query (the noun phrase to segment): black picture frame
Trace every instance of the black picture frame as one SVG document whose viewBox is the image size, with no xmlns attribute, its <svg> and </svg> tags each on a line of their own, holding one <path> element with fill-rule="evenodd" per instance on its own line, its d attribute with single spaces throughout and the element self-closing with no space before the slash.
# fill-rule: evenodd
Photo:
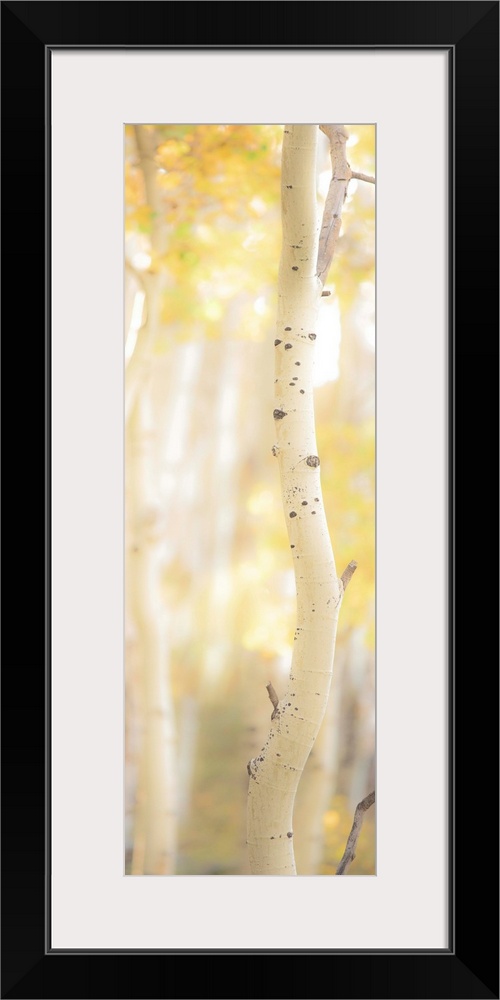
<svg viewBox="0 0 500 1000">
<path fill-rule="evenodd" d="M 205 996 L 222 997 L 498 998 L 498 672 L 496 572 L 490 584 L 488 567 L 497 562 L 491 551 L 498 519 L 497 477 L 493 475 L 498 459 L 498 2 L 288 4 L 285 19 L 279 4 L 198 4 L 195 23 L 191 7 L 178 3 L 2 3 L 3 336 L 4 410 L 2 452 L 5 471 L 2 510 L 4 553 L 2 668 L 2 998 L 192 997 L 199 995 L 201 962 Z M 50 649 L 50 568 L 48 528 L 50 497 L 45 459 L 50 423 L 49 337 L 46 351 L 43 332 L 50 316 L 45 218 L 48 140 L 50 133 L 46 99 L 47 53 L 52 47 L 150 47 L 382 47 L 447 49 L 454 82 L 450 191 L 450 455 L 450 569 L 450 691 L 449 744 L 451 767 L 450 836 L 450 949 L 438 952 L 235 951 L 133 952 L 55 952 L 47 949 L 47 741 L 50 731 L 44 664 Z M 262 959 L 283 956 L 275 973 Z M 222 958 L 239 958 L 236 973 Z"/>
</svg>

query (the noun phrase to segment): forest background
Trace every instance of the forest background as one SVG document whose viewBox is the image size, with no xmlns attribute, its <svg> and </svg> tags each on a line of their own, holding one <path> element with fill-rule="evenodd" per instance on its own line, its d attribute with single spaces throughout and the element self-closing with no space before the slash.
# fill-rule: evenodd
<svg viewBox="0 0 500 1000">
<path fill-rule="evenodd" d="M 125 238 L 126 652 L 125 871 L 129 874 L 248 874 L 246 847 L 247 761 L 257 754 L 267 735 L 271 708 L 265 688 L 270 681 L 280 696 L 290 667 L 295 617 L 295 587 L 273 446 L 274 341 L 280 249 L 281 125 L 129 125 L 125 131 Z M 356 558 L 358 568 L 341 611 L 330 700 L 323 726 L 299 785 L 294 818 L 294 840 L 298 874 L 333 874 L 342 855 L 356 805 L 375 785 L 375 201 L 373 185 L 352 179 L 348 187 L 340 239 L 321 306 L 316 345 L 315 412 L 325 508 L 338 566 Z M 374 175 L 375 127 L 348 124 L 348 159 L 353 170 Z M 375 873 L 375 816 L 373 808 L 367 814 L 350 875 Z M 318 165 L 318 201 L 326 195 L 331 171 L 326 139 Z M 166 794 L 169 819 L 165 826 L 149 800 L 156 781 Z M 161 707 L 152 723 L 147 707 L 153 685 Z"/>
</svg>

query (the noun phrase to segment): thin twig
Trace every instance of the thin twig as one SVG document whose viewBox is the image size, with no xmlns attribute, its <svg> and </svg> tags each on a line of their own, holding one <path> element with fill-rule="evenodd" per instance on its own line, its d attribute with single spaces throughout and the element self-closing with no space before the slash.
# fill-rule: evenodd
<svg viewBox="0 0 500 1000">
<path fill-rule="evenodd" d="M 375 801 L 375 791 L 373 791 L 362 800 L 356 807 L 353 824 L 348 838 L 344 854 L 336 870 L 336 875 L 344 875 L 348 868 L 352 863 L 356 856 L 355 851 L 359 835 L 363 822 L 365 813 Z"/>
<path fill-rule="evenodd" d="M 367 182 L 368 183 L 375 184 L 375 177 L 363 173 L 352 171 L 351 174 L 351 178 L 354 179 Z"/>
</svg>

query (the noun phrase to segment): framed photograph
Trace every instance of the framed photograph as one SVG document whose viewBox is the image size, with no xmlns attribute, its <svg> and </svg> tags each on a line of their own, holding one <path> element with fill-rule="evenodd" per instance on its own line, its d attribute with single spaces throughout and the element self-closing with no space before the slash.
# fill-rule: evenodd
<svg viewBox="0 0 500 1000">
<path fill-rule="evenodd" d="M 495 621 L 492 594 L 477 571 L 492 543 L 476 536 L 498 517 L 490 470 L 471 465 L 465 440 L 494 437 L 497 390 L 498 3 L 330 4 L 317 23 L 307 8 L 266 6 L 266 24 L 242 4 L 229 45 L 215 26 L 193 28 L 179 4 L 105 4 L 2 4 L 5 287 L 29 336 L 10 338 L 4 323 L 4 371 L 28 371 L 27 412 L 45 459 L 36 508 L 45 510 L 45 623 L 41 642 L 27 619 L 7 636 L 4 658 L 4 822 L 3 997 L 188 997 L 200 992 L 189 955 L 204 959 L 212 996 L 498 997 L 498 912 L 495 799 L 497 786 L 497 671 L 480 669 L 470 602 L 480 594 L 482 622 Z M 6 501 L 8 536 L 21 538 L 33 520 L 33 471 L 19 434 L 4 454 L 17 494 Z M 330 630 L 341 603 L 332 684 L 311 635 Z M 294 179 L 314 194 L 316 241 L 279 241 L 309 219 L 306 195 L 295 200 Z M 299 779 L 293 822 L 287 825 L 288 793 L 314 745 L 317 778 Z M 336 589 L 322 607 L 327 529 L 332 535 Z M 26 564 L 15 550 L 11 594 L 27 606 Z M 301 300 L 312 245 L 317 328 Z M 251 979 L 239 991 L 218 956 L 239 957 Z M 246 800 L 259 771 L 269 791 L 256 818 Z M 264 956 L 283 955 L 276 989 L 259 972 Z M 316 683 L 302 688 L 290 669 L 297 662 L 307 671 L 313 647 Z M 303 433 L 314 391 L 318 453 Z M 176 765 L 169 766 L 169 712 L 175 717 Z M 336 740 L 321 737 L 320 721 L 327 712 Z M 38 365 L 22 364 L 18 344 L 37 355 Z M 321 962 L 329 985 L 310 987 Z M 486 878 L 493 916 L 483 917 Z M 341 351 L 347 329 L 356 349 Z"/>
</svg>

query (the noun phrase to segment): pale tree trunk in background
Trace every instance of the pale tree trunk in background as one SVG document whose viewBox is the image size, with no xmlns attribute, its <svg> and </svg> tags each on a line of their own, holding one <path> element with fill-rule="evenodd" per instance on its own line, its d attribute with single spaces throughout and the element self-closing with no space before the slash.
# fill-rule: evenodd
<svg viewBox="0 0 500 1000">
<path fill-rule="evenodd" d="M 149 394 L 143 388 L 130 421 L 129 466 L 127 471 L 129 482 L 128 502 L 131 512 L 131 542 L 127 580 L 130 608 L 136 631 L 140 693 L 141 743 L 139 752 L 132 874 L 172 874 L 175 868 L 176 842 L 176 753 L 174 711 L 169 687 L 168 666 L 169 662 L 167 620 L 161 597 L 161 578 L 164 556 L 161 542 L 164 529 L 164 521 L 152 473 L 154 444 L 154 423 L 151 415 Z"/>
<path fill-rule="evenodd" d="M 274 708 L 268 740 L 260 754 L 249 762 L 248 820 L 247 833 L 251 874 L 295 875 L 292 815 L 298 783 L 324 717 L 331 683 L 338 617 L 345 584 L 337 575 L 321 494 L 319 462 L 315 437 L 312 372 L 316 322 L 331 240 L 327 219 L 323 224 L 322 243 L 325 251 L 321 261 L 316 196 L 316 158 L 318 126 L 288 126 L 284 130 L 282 169 L 282 210 L 283 244 L 280 264 L 278 317 L 275 344 L 275 409 L 276 443 L 274 450 L 279 462 L 284 510 L 294 564 L 297 593 L 297 624 L 290 676 L 286 694 Z M 335 205 L 339 214 L 345 196 L 335 193 Z M 336 217 L 331 220 L 334 243 L 338 229 Z M 355 567 L 352 563 L 343 578 L 347 583 Z"/>
<path fill-rule="evenodd" d="M 165 281 L 165 274 L 160 270 L 135 272 L 131 264 L 127 263 L 128 270 L 133 273 L 145 296 L 144 314 L 145 320 L 137 335 L 135 347 L 127 363 L 125 394 L 125 419 L 129 419 L 142 386 L 146 381 L 151 368 L 152 358 L 152 349 L 161 323 L 161 304 Z M 138 158 L 143 175 L 147 203 L 153 213 L 150 237 L 152 256 L 159 255 L 164 251 L 166 238 L 165 227 L 162 223 L 161 201 L 157 183 L 157 167 L 154 161 L 156 146 L 153 133 L 147 132 L 143 126 L 137 125 L 134 129 Z"/>
<path fill-rule="evenodd" d="M 181 782 L 187 778 L 186 768 L 191 756 L 186 752 L 183 757 L 184 768 L 180 767 L 169 667 L 168 619 L 162 590 L 165 568 L 174 558 L 185 559 L 191 538 L 183 525 L 183 511 L 189 466 L 186 462 L 194 419 L 192 400 L 199 388 L 203 356 L 197 345 L 173 345 L 168 358 L 157 357 L 147 380 L 142 383 L 129 420 L 127 468 L 129 521 L 131 540 L 127 578 L 127 596 L 135 632 L 135 683 L 142 695 L 139 717 L 143 740 L 137 776 L 136 822 L 132 874 L 140 874 L 145 863 L 159 866 L 160 862 L 147 861 L 147 843 L 154 844 L 153 852 L 159 859 L 163 850 L 168 860 L 168 873 L 174 872 L 179 808 L 187 808 L 189 784 L 181 791 Z M 183 750 L 187 751 L 196 723 L 196 715 L 181 713 Z M 153 797 L 162 807 L 156 812 L 152 810 L 147 789 L 160 785 Z M 138 540 L 141 536 L 143 540 L 142 555 Z M 161 817 L 161 810 L 165 810 L 166 825 Z"/>
<path fill-rule="evenodd" d="M 241 355 L 241 344 L 225 336 L 220 343 L 221 353 L 216 370 L 213 375 L 215 388 L 211 424 L 213 431 L 210 468 L 207 478 L 207 490 L 210 501 L 209 519 L 205 529 L 211 541 L 211 549 L 208 559 L 210 577 L 212 581 L 206 604 L 207 624 L 211 638 L 210 647 L 205 653 L 203 659 L 202 690 L 209 691 L 222 677 L 228 664 L 231 647 L 231 626 L 228 605 L 232 595 L 228 582 L 233 548 L 237 505 L 236 459 L 238 452 L 238 427 L 246 415 L 238 413 Z M 221 496 L 225 502 L 220 503 Z"/>
<path fill-rule="evenodd" d="M 135 664 L 138 692 L 139 717 L 136 724 L 139 732 L 132 874 L 172 874 L 175 870 L 177 830 L 177 766 L 174 710 L 169 681 L 168 625 L 161 592 L 165 554 L 163 541 L 165 512 L 156 470 L 156 436 L 157 416 L 151 393 L 153 382 L 153 351 L 161 323 L 161 307 L 164 277 L 153 270 L 136 274 L 137 281 L 145 297 L 144 320 L 126 368 L 125 413 L 127 433 L 127 501 L 130 538 L 127 563 L 127 601 L 134 629 Z M 154 134 L 136 125 L 135 134 L 138 157 L 144 177 L 146 200 L 153 213 L 151 236 L 151 256 L 161 253 L 164 239 L 159 192 L 156 184 L 157 170 L 154 160 L 156 147 Z"/>
</svg>

